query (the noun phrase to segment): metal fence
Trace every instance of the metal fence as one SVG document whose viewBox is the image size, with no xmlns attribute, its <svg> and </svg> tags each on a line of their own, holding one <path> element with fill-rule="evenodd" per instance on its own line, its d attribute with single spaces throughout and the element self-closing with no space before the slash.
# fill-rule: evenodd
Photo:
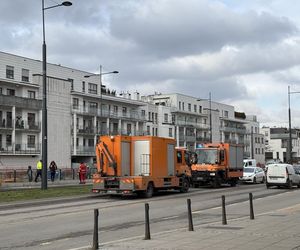
<svg viewBox="0 0 300 250">
<path fill-rule="evenodd" d="M 4 170 L 0 170 L 0 183 L 9 183 L 14 182 L 16 183 L 29 182 L 29 175 L 31 174 L 28 174 L 26 169 L 6 169 Z M 78 172 L 78 168 L 61 168 L 56 170 L 55 180 L 78 180 L 79 178 Z M 87 179 L 91 179 L 93 174 L 96 173 L 97 169 L 93 167 L 92 168 L 88 168 Z M 32 171 L 32 181 L 34 181 L 36 175 L 36 171 L 34 168 Z M 50 180 L 50 171 L 47 171 L 47 175 L 49 180 Z"/>
</svg>

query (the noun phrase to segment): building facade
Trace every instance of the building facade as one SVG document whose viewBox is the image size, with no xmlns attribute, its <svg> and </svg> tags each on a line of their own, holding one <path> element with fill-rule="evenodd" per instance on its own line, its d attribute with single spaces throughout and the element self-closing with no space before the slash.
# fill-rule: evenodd
<svg viewBox="0 0 300 250">
<path fill-rule="evenodd" d="M 181 94 L 158 94 L 142 96 L 137 92 L 133 93 L 123 92 L 118 95 L 115 90 L 109 89 L 99 81 L 99 75 L 90 76 L 92 73 L 52 64 L 47 64 L 47 101 L 48 123 L 48 161 L 55 160 L 59 168 L 67 168 L 82 161 L 93 164 L 95 157 L 95 146 L 100 135 L 108 134 L 113 135 L 148 135 L 175 138 L 178 146 L 193 149 L 199 144 L 207 142 L 223 142 L 244 144 L 246 150 L 249 137 L 247 128 L 248 120 L 237 117 L 233 106 L 220 103 L 205 99 L 201 99 Z M 11 168 L 25 168 L 29 165 L 34 166 L 41 157 L 41 147 L 42 135 L 41 131 L 42 115 L 42 62 L 40 61 L 6 53 L 0 51 L 0 167 Z M 245 158 L 249 155 L 245 150 Z"/>
</svg>

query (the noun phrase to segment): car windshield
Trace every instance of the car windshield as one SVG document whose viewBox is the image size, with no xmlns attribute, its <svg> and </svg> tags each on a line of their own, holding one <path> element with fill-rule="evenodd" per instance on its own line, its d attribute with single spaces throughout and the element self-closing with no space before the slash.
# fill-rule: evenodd
<svg viewBox="0 0 300 250">
<path fill-rule="evenodd" d="M 255 168 L 247 167 L 246 168 L 245 167 L 243 171 L 247 173 L 253 173 L 255 170 Z"/>
<path fill-rule="evenodd" d="M 196 151 L 199 165 L 200 164 L 216 164 L 218 161 L 218 151 L 214 149 L 197 149 Z"/>
</svg>

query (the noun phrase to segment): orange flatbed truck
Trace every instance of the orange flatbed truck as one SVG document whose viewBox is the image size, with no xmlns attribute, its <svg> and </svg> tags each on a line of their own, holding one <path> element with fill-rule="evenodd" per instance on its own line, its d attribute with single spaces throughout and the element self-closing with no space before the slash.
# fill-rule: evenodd
<svg viewBox="0 0 300 250">
<path fill-rule="evenodd" d="M 206 185 L 210 185 L 213 187 L 218 187 L 224 183 L 229 184 L 234 187 L 238 182 L 239 178 L 243 176 L 243 152 L 244 150 L 242 145 L 223 143 L 217 144 L 203 144 L 199 147 L 194 150 L 196 154 L 194 158 L 194 163 L 191 168 L 192 170 L 192 183 L 194 187 Z"/>
<path fill-rule="evenodd" d="M 150 136 L 119 136 L 101 136 L 96 146 L 97 173 L 93 174 L 93 187 L 92 191 L 96 193 L 117 194 L 125 195 L 130 194 L 136 194 L 149 199 L 155 191 L 173 189 L 182 192 L 187 192 L 189 188 L 191 175 L 190 163 L 190 154 L 184 149 L 175 148 L 175 139 Z"/>
</svg>

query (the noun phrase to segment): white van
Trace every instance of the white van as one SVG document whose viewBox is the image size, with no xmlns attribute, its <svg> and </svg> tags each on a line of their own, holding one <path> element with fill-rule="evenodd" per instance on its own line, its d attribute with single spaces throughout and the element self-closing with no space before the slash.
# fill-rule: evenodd
<svg viewBox="0 0 300 250">
<path fill-rule="evenodd" d="M 266 187 L 268 188 L 271 186 L 284 186 L 290 188 L 294 185 L 298 185 L 296 186 L 300 187 L 300 176 L 296 174 L 294 169 L 292 165 L 288 164 L 280 163 L 282 164 L 277 163 L 279 164 L 270 164 L 267 166 L 266 181 Z"/>
</svg>

